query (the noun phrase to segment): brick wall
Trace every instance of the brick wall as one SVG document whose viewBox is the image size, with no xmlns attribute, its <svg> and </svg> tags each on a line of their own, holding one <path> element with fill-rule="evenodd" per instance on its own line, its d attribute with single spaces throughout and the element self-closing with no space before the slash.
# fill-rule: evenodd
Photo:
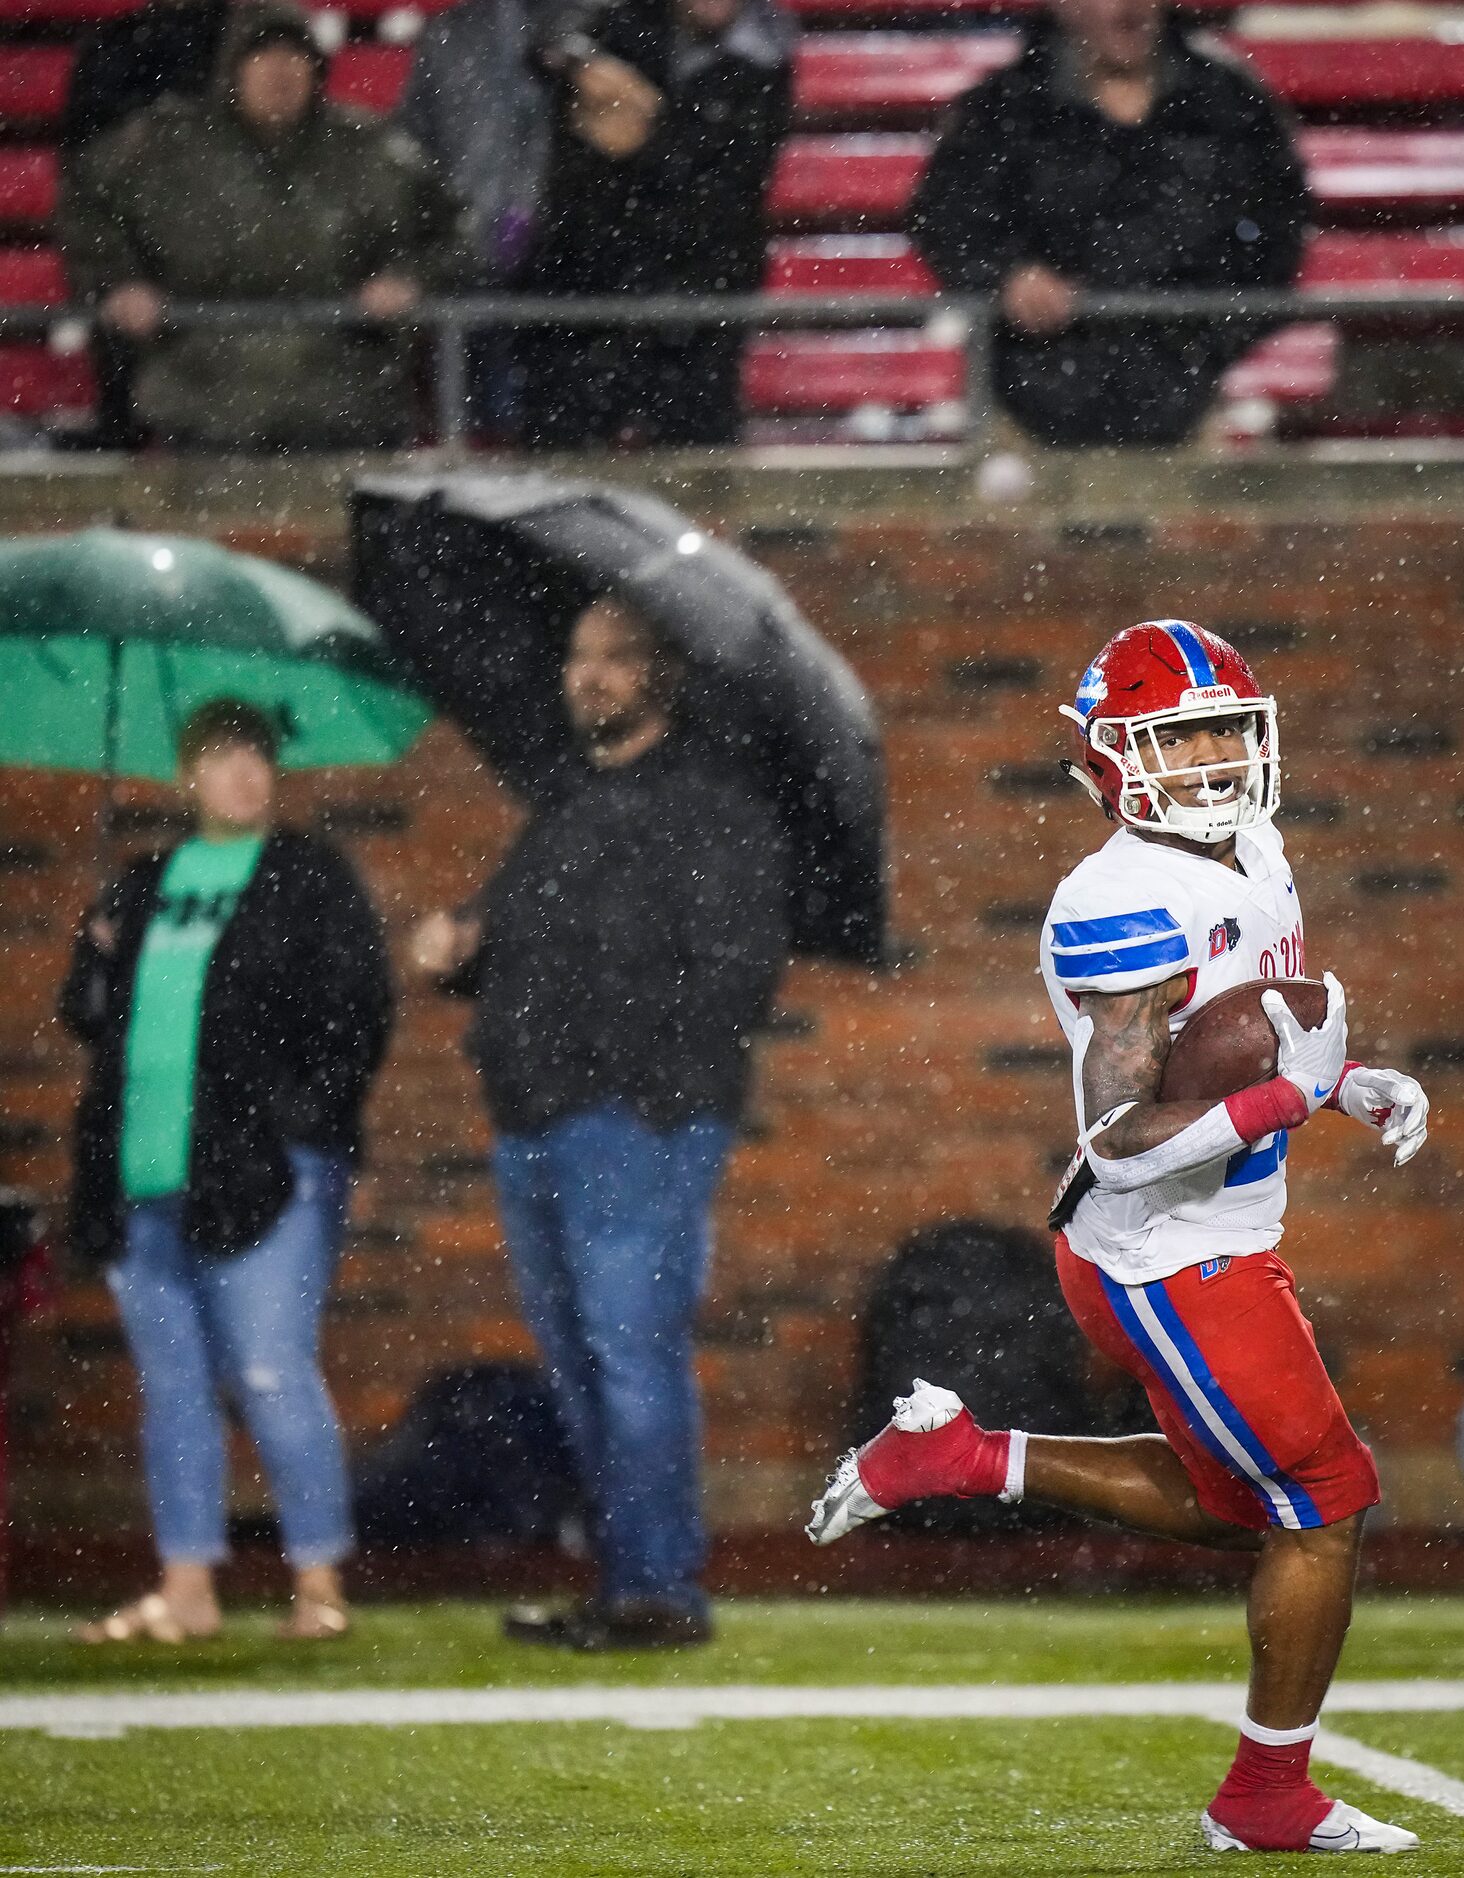
<svg viewBox="0 0 1464 1878">
<path fill-rule="evenodd" d="M 1189 615 L 1237 639 L 1281 699 L 1288 833 L 1307 912 L 1310 970 L 1334 967 L 1351 993 L 1357 1053 L 1420 1069 L 1435 1096 L 1434 1141 L 1401 1175 L 1357 1128 L 1327 1117 L 1296 1145 L 1288 1253 L 1389 1475 L 1395 1518 L 1423 1524 L 1460 1513 L 1461 1487 L 1447 1448 L 1462 1389 L 1450 1366 L 1464 1346 L 1464 1262 L 1456 1252 L 1462 1187 L 1464 801 L 1457 746 L 1464 731 L 1464 574 L 1453 524 L 1310 526 L 1208 522 L 1156 528 L 1012 530 L 908 521 L 799 531 L 750 525 L 745 536 L 876 693 L 888 735 L 896 927 L 913 960 L 889 978 L 804 963 L 790 971 L 782 1001 L 788 1019 L 762 1047 L 756 1125 L 727 1182 L 701 1355 L 717 1519 L 724 1527 L 782 1525 L 807 1496 L 844 1429 L 857 1310 L 878 1265 L 905 1232 L 946 1214 L 984 1212 L 1037 1224 L 1071 1134 L 1066 1075 L 1035 969 L 1036 929 L 1055 878 L 1103 833 L 1096 815 L 1053 767 L 1062 746 L 1054 708 L 1107 633 L 1144 616 Z M 357 1186 L 353 1236 L 329 1324 L 329 1371 L 356 1441 L 394 1419 L 421 1376 L 468 1355 L 524 1354 L 482 1159 L 488 1135 L 457 1047 L 463 1010 L 411 993 L 370 1109 L 371 1163 Z M 0 855 L 6 970 L 0 986 L 0 1177 L 59 1194 L 78 1058 L 48 1016 L 73 921 L 92 877 L 95 785 L 56 776 L 7 778 Z M 71 1290 L 54 1325 L 27 1338 L 17 1373 L 18 1514 L 31 1527 L 139 1523 L 132 1383 L 103 1286 Z M 367 873 L 399 947 L 414 913 L 463 892 L 503 848 L 515 810 L 451 732 L 436 728 L 395 771 L 290 780 L 291 813 L 329 826 Z M 126 796 L 137 840 L 161 798 L 138 789 Z M 240 1503 L 259 1498 L 246 1470 Z"/>
</svg>

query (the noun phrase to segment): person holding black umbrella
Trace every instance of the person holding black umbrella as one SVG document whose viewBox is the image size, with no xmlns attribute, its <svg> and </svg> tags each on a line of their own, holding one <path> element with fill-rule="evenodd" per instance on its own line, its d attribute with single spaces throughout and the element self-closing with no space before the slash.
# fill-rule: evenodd
<svg viewBox="0 0 1464 1878">
<path fill-rule="evenodd" d="M 583 1650 L 689 1645 L 710 1637 L 699 1492 L 699 1429 L 691 1334 L 708 1262 L 711 1208 L 745 1098 L 750 1035 L 764 1018 L 789 948 L 785 846 L 770 808 L 731 770 L 698 749 L 677 717 L 678 662 L 649 626 L 619 601 L 597 600 L 574 623 L 563 669 L 563 704 L 577 743 L 556 796 L 534 813 L 502 868 L 468 908 L 424 919 L 414 938 L 417 969 L 478 1001 L 469 1043 L 499 1135 L 493 1159 L 500 1213 L 526 1317 L 539 1342 L 586 1494 L 599 1593 L 566 1609 L 524 1606 L 507 1617 L 509 1636 Z"/>
<path fill-rule="evenodd" d="M 361 1107 L 388 1033 L 392 995 L 379 919 L 346 861 L 323 843 L 275 825 L 278 732 L 267 714 L 238 700 L 217 699 L 194 710 L 178 737 L 179 778 L 196 816 L 197 834 L 126 869 L 81 931 L 59 1005 L 64 1023 L 90 1048 L 90 1070 L 77 1114 L 70 1244 L 76 1254 L 104 1259 L 142 1386 L 144 1460 L 162 1576 L 157 1590 L 77 1632 L 83 1642 L 179 1641 L 211 1635 L 220 1625 L 213 1573 L 225 1550 L 225 1398 L 237 1405 L 258 1449 L 276 1499 L 296 1596 L 283 1636 L 325 1639 L 349 1627 L 338 1569 L 352 1542 L 341 1434 L 318 1363 L 319 1324 L 343 1234 L 350 1164 L 359 1149 Z"/>
</svg>

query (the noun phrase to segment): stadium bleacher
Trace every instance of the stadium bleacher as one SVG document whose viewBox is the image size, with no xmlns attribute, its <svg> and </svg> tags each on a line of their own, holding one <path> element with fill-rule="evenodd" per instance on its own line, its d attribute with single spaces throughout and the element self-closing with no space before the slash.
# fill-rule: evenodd
<svg viewBox="0 0 1464 1878">
<path fill-rule="evenodd" d="M 1009 22 L 1024 6 L 980 0 L 787 0 L 808 29 L 797 56 L 795 124 L 772 183 L 768 287 L 776 293 L 933 293 L 933 282 L 898 230 L 907 203 L 928 156 L 936 118 L 945 102 L 1010 58 L 1020 40 Z M 1320 224 L 1310 243 L 1303 280 L 1315 288 L 1464 285 L 1464 143 L 1464 50 L 1441 11 L 1437 29 L 1388 37 L 1224 34 L 1302 118 L 1302 144 Z M 64 269 L 47 236 L 59 189 L 55 130 L 64 109 L 78 34 L 92 22 L 127 11 L 135 0 L 0 0 L 0 304 L 58 306 L 66 301 Z M 744 388 L 753 420 L 885 412 L 928 417 L 932 434 L 959 427 L 964 378 L 960 348 L 935 304 L 927 329 L 769 335 L 749 342 Z M 402 34 L 442 0 L 405 11 L 391 0 L 351 0 L 328 9 L 344 42 L 331 58 L 330 95 L 363 109 L 387 113 L 401 97 L 413 56 Z M 91 377 L 70 325 L 55 339 L 0 344 L 0 411 L 31 420 L 82 421 L 92 397 Z M 1271 336 L 1229 374 L 1226 395 L 1304 411 L 1324 400 L 1332 384 L 1339 339 L 1329 326 L 1306 321 Z M 1230 0 L 1194 8 L 1223 31 Z"/>
</svg>

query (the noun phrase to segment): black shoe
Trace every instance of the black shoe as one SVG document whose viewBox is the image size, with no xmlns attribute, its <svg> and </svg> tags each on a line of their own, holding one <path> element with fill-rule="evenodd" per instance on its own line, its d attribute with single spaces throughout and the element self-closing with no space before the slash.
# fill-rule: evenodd
<svg viewBox="0 0 1464 1878">
<path fill-rule="evenodd" d="M 578 1647 L 573 1640 L 580 1628 L 593 1620 L 594 1600 L 584 1599 L 565 1606 L 522 1604 L 510 1607 L 504 1616 L 502 1626 L 504 1636 L 511 1641 L 544 1644 L 564 1648 Z"/>
<path fill-rule="evenodd" d="M 711 1642 L 713 1627 L 707 1614 L 654 1600 L 622 1599 L 605 1602 L 588 1600 L 561 1610 L 540 1606 L 516 1606 L 504 1616 L 504 1634 L 514 1641 L 539 1643 L 589 1653 L 631 1650 L 695 1647 Z"/>
</svg>

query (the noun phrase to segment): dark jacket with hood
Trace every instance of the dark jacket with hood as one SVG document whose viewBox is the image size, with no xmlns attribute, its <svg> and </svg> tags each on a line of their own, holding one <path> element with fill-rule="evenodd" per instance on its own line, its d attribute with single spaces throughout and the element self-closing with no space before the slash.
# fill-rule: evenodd
<svg viewBox="0 0 1464 1878">
<path fill-rule="evenodd" d="M 746 0 L 729 30 L 714 38 L 693 36 L 678 24 L 671 0 L 588 1 L 560 11 L 559 23 L 639 71 L 664 99 L 646 144 L 628 158 L 609 157 L 575 132 L 569 85 L 558 77 L 532 287 L 551 295 L 687 293 L 756 290 L 762 280 L 765 246 L 764 193 L 789 116 L 791 37 L 768 0 Z M 615 438 L 628 428 L 649 443 L 717 443 L 736 434 L 740 336 L 703 328 L 674 334 L 535 335 L 524 347 L 526 428 L 530 441 L 559 446 Z"/>
<path fill-rule="evenodd" d="M 270 836 L 209 961 L 201 1007 L 190 1163 L 184 1210 L 184 1235 L 205 1253 L 226 1254 L 256 1245 L 288 1201 L 294 1183 L 286 1145 L 305 1145 L 354 1158 L 359 1151 L 361 1107 L 390 1030 L 392 991 L 380 921 L 351 869 L 333 848 L 312 838 L 281 829 Z M 70 1245 L 84 1258 L 120 1256 L 122 1208 L 119 1168 L 127 1032 L 139 957 L 171 850 L 137 861 L 111 887 L 100 908 L 116 929 L 112 951 L 101 953 L 85 929 L 78 939 L 59 1005 L 63 1023 L 90 1049 L 90 1070 L 76 1115 Z"/>
<path fill-rule="evenodd" d="M 482 949 L 455 988 L 476 991 L 478 1003 L 468 1042 L 496 1122 L 506 1131 L 536 1129 L 561 1116 L 620 1099 L 659 1129 L 707 1114 L 735 1120 L 743 1107 L 751 1033 L 762 1020 L 788 953 L 786 855 L 772 811 L 732 774 L 674 732 L 633 765 L 607 770 L 575 762 L 557 804 L 534 815 L 477 905 L 485 923 Z"/>
<path fill-rule="evenodd" d="M 1299 266 L 1308 205 L 1303 176 L 1287 123 L 1262 86 L 1240 66 L 1197 49 L 1171 23 L 1161 43 L 1158 91 L 1149 118 L 1135 127 L 1110 120 L 1083 92 L 1070 44 L 1050 21 L 1037 26 L 1022 57 L 957 100 L 911 208 L 910 235 L 947 291 L 988 294 L 1023 264 L 1040 262 L 1079 286 L 1098 290 L 1286 286 Z M 1222 371 L 1251 345 L 1263 328 L 1255 322 L 1080 324 L 1045 338 L 998 326 L 993 367 L 997 396 L 1025 429 L 1056 446 L 1177 443 L 1199 422 Z"/>
<path fill-rule="evenodd" d="M 427 291 L 454 283 L 469 262 L 460 244 L 459 210 L 416 143 L 404 133 L 324 100 L 324 66 L 300 17 L 263 6 L 244 13 L 231 36 L 218 87 L 208 98 L 164 98 L 88 146 L 68 177 L 58 224 L 76 291 L 94 299 L 126 281 L 146 281 L 178 301 L 350 299 L 367 281 L 385 272 L 408 274 Z M 216 448 L 369 446 L 404 441 L 412 433 L 407 349 L 395 336 L 365 321 L 343 332 L 295 324 L 165 334 L 145 348 L 134 392 L 140 417 L 162 437 Z M 263 140 L 240 116 L 234 102 L 235 73 L 249 53 L 280 41 L 297 45 L 316 62 L 316 94 L 302 122 L 275 140 Z"/>
</svg>

